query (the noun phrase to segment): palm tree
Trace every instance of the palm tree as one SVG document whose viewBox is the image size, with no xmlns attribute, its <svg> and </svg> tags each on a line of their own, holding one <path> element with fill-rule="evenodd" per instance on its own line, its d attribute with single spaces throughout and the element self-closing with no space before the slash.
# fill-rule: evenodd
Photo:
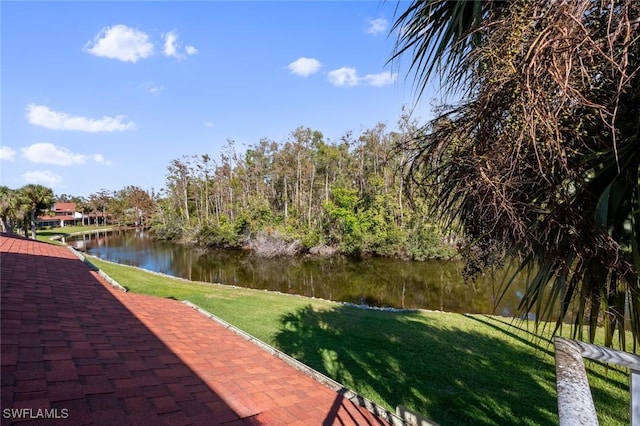
<svg viewBox="0 0 640 426">
<path fill-rule="evenodd" d="M 536 312 L 536 322 L 556 318 L 556 332 L 564 320 L 571 318 L 574 325 L 574 338 L 583 338 L 583 330 L 589 328 L 589 341 L 593 341 L 597 324 L 605 326 L 606 344 L 611 346 L 617 329 L 620 347 L 625 347 L 625 329 L 632 330 L 634 352 L 640 332 L 640 184 L 640 3 L 634 0 L 583 0 L 559 3 L 552 0 L 499 2 L 498 1 L 413 1 L 404 13 L 399 14 L 393 28 L 399 33 L 392 61 L 409 53 L 419 96 L 436 72 L 446 87 L 455 91 L 460 99 L 455 106 L 440 105 L 440 115 L 422 128 L 415 138 L 401 147 L 407 158 L 406 177 L 417 182 L 433 201 L 432 208 L 468 240 L 467 253 L 470 265 L 479 269 L 511 259 L 519 260 L 518 274 L 528 276 L 528 285 L 520 307 L 523 312 Z"/>
<path fill-rule="evenodd" d="M 75 203 L 76 207 L 76 211 L 80 212 L 82 215 L 82 226 L 87 226 L 86 220 L 87 216 L 92 210 L 91 206 L 86 198 L 80 196 L 75 196 L 70 198 L 71 202 Z"/>
<path fill-rule="evenodd" d="M 36 217 L 43 211 L 50 208 L 54 201 L 54 195 L 51 189 L 38 184 L 28 184 L 21 188 L 20 192 L 25 199 L 29 206 L 31 231 L 31 238 L 35 240 L 36 238 Z"/>
<path fill-rule="evenodd" d="M 413 1 L 397 18 L 390 31 L 399 33 L 395 49 L 389 62 L 397 61 L 403 56 L 409 54 L 412 58 L 409 70 L 415 73 L 416 92 L 421 96 L 431 78 L 436 70 L 454 89 L 463 87 L 464 77 L 471 64 L 466 60 L 469 53 L 482 42 L 482 30 L 486 24 L 489 13 L 500 13 L 506 6 L 506 1 L 475 0 L 449 1 L 445 0 L 428 0 L 424 1 Z"/>
<path fill-rule="evenodd" d="M 0 186 L 0 214 L 1 228 L 2 232 L 13 233 L 13 226 L 17 220 L 19 199 L 18 198 L 18 194 L 13 190 L 5 186 Z"/>
</svg>

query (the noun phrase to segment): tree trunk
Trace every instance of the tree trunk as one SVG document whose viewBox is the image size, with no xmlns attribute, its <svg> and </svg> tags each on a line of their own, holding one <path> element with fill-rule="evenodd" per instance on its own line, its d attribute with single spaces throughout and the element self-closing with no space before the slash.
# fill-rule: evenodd
<svg viewBox="0 0 640 426">
<path fill-rule="evenodd" d="M 300 199 L 299 195 L 300 191 L 301 168 L 300 161 L 300 152 L 298 152 L 297 155 L 297 166 L 296 171 L 295 190 L 294 205 L 296 209 L 296 213 L 300 216 Z"/>
<path fill-rule="evenodd" d="M 11 224 L 11 222 L 4 217 L 3 217 L 1 218 L 0 218 L 2 226 L 2 231 L 7 233 L 9 234 L 13 234 L 13 230 Z"/>
<path fill-rule="evenodd" d="M 209 207 L 210 209 L 209 202 L 208 180 L 208 174 L 205 173 L 205 220 L 208 225 L 209 221 Z"/>
<path fill-rule="evenodd" d="M 34 241 L 36 238 L 36 224 L 35 219 L 36 221 L 36 209 L 34 208 L 32 208 L 30 216 L 31 218 L 31 237 Z"/>
<path fill-rule="evenodd" d="M 187 224 L 191 223 L 190 222 L 190 218 L 188 206 L 188 200 L 187 183 L 185 178 L 183 185 L 183 202 L 184 216 L 186 220 Z"/>
<path fill-rule="evenodd" d="M 216 223 L 219 227 L 220 226 L 220 222 L 221 204 L 221 195 L 218 193 L 217 192 L 215 199 L 215 205 Z"/>
<path fill-rule="evenodd" d="M 312 205 L 313 197 L 313 188 L 315 177 L 315 173 L 316 169 L 314 164 L 311 175 L 309 191 L 308 208 L 308 225 L 310 229 L 311 227 Z"/>
<path fill-rule="evenodd" d="M 328 171 L 325 171 L 325 202 L 328 202 L 329 200 L 329 183 L 328 185 L 329 180 Z"/>
<path fill-rule="evenodd" d="M 287 184 L 287 179 L 285 174 L 284 179 L 284 213 L 285 221 L 288 217 L 288 203 Z"/>
</svg>

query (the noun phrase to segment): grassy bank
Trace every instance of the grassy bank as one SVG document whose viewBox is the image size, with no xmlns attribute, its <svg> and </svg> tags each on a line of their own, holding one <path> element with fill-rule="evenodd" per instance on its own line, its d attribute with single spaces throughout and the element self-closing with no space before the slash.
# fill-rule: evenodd
<svg viewBox="0 0 640 426">
<path fill-rule="evenodd" d="M 115 226 L 97 226 L 99 227 L 93 226 L 69 226 L 57 228 L 37 230 L 36 237 L 37 240 L 57 244 L 61 244 L 55 237 L 68 237 L 75 234 L 89 233 L 103 231 L 118 228 Z"/>
<path fill-rule="evenodd" d="M 92 260 L 96 265 L 133 292 L 191 301 L 216 315 L 390 409 L 402 403 L 441 424 L 557 424 L 557 409 L 553 347 L 547 338 L 533 334 L 523 325 L 517 327 L 498 317 L 417 311 L 407 312 L 386 312 L 359 309 L 325 301 L 262 291 L 183 281 L 160 276 L 133 268 Z M 626 373 L 589 362 L 589 377 L 601 424 L 629 424 L 629 393 Z"/>
</svg>

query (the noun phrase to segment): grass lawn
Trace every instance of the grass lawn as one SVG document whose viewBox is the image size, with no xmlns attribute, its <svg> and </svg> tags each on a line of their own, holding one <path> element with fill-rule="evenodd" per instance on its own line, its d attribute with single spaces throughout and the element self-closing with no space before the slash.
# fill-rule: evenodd
<svg viewBox="0 0 640 426">
<path fill-rule="evenodd" d="M 61 244 L 56 240 L 51 238 L 58 236 L 67 237 L 73 234 L 77 234 L 82 233 L 96 231 L 101 231 L 115 228 L 116 227 L 111 225 L 105 226 L 102 225 L 97 227 L 94 225 L 90 226 L 69 226 L 51 229 L 37 230 L 36 235 L 36 239 L 40 241 L 52 243 L 57 244 Z M 30 230 L 29 233 L 30 236 Z"/>
<path fill-rule="evenodd" d="M 385 312 L 361 309 L 309 298 L 172 279 L 133 268 L 90 259 L 93 263 L 132 292 L 190 301 L 299 360 L 391 410 L 402 404 L 441 424 L 500 425 L 510 424 L 553 425 L 558 423 L 553 348 L 548 339 L 528 331 L 526 324 L 513 325 L 501 317 L 418 311 L 402 312 Z M 606 368 L 600 364 L 588 362 L 589 378 L 601 425 L 629 424 L 629 388 L 626 370 Z"/>
</svg>

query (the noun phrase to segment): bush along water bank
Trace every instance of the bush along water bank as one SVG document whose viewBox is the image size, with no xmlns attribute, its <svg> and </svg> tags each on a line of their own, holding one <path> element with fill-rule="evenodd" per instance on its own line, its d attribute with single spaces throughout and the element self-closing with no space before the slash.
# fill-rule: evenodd
<svg viewBox="0 0 640 426">
<path fill-rule="evenodd" d="M 284 142 L 262 140 L 257 144 L 240 150 L 230 141 L 215 160 L 207 154 L 187 156 L 172 160 L 167 168 L 165 191 L 157 204 L 150 222 L 156 238 L 213 247 L 261 246 L 260 235 L 281 237 L 288 245 L 274 251 L 274 246 L 263 251 L 270 256 L 276 252 L 289 253 L 321 251 L 320 247 L 330 247 L 338 253 L 355 256 L 368 255 L 421 260 L 450 257 L 456 251 L 442 225 L 427 209 L 428 200 L 399 173 L 405 161 L 395 150 L 400 140 L 413 134 L 418 128 L 407 115 L 399 118 L 400 133 L 381 123 L 356 135 L 349 134 L 338 141 L 328 141 L 320 131 L 302 127 L 294 129 Z"/>
<path fill-rule="evenodd" d="M 156 225 L 150 229 L 152 236 L 157 239 L 195 247 L 237 249 L 249 250 L 260 256 L 268 258 L 283 256 L 309 255 L 323 257 L 342 255 L 353 257 L 366 257 L 371 256 L 415 260 L 451 259 L 458 257 L 458 249 L 452 238 L 447 238 L 439 229 L 425 230 L 417 237 L 404 232 L 398 232 L 391 238 L 377 238 L 372 235 L 348 238 L 338 242 L 319 237 L 314 234 L 304 234 L 291 229 L 282 229 L 270 227 L 253 232 L 247 230 L 213 226 L 176 230 L 168 230 L 162 225 Z"/>
</svg>

